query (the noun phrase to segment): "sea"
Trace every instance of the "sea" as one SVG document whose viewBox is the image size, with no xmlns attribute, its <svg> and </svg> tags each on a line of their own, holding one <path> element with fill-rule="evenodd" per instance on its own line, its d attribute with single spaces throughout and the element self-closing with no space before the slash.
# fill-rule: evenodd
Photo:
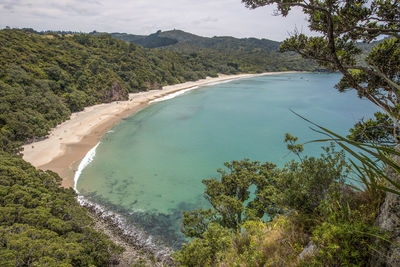
<svg viewBox="0 0 400 267">
<path fill-rule="evenodd" d="M 102 208 L 100 210 L 116 215 L 121 226 L 128 232 L 133 232 L 144 245 L 157 246 L 165 248 L 176 249 L 188 240 L 181 234 L 182 220 L 182 211 L 210 207 L 203 194 L 205 188 L 201 180 L 209 178 L 219 178 L 217 169 L 224 168 L 224 162 L 246 158 L 263 162 L 268 161 L 280 166 L 295 158 L 288 151 L 283 141 L 285 133 L 297 136 L 301 143 L 325 137 L 311 129 L 312 125 L 295 114 L 296 113 L 317 124 L 346 136 L 350 128 L 361 119 L 368 119 L 379 109 L 369 101 L 360 99 L 354 91 L 339 93 L 334 87 L 341 77 L 338 73 L 291 73 L 255 77 L 195 88 L 153 101 L 149 106 L 135 113 L 117 125 L 104 136 L 96 147 L 89 152 L 81 163 L 75 177 L 75 187 L 83 199 Z M 322 153 L 321 146 L 329 144 L 313 143 L 305 146 L 304 155 L 317 156 Z"/>
</svg>

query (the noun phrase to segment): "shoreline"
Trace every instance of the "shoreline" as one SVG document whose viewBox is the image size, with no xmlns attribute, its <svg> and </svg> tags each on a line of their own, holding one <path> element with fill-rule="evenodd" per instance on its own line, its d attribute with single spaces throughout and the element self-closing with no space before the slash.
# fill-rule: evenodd
<svg viewBox="0 0 400 267">
<path fill-rule="evenodd" d="M 142 109 L 152 103 L 166 96 L 185 90 L 185 92 L 195 88 L 239 79 L 256 77 L 260 76 L 293 73 L 297 71 L 288 71 L 286 72 L 270 72 L 255 74 L 220 75 L 214 78 L 209 77 L 196 81 L 192 81 L 179 84 L 166 86 L 159 90 L 154 90 L 130 94 L 128 101 L 119 101 L 87 107 L 82 111 L 71 114 L 70 119 L 53 128 L 45 139 L 22 146 L 23 150 L 23 159 L 39 169 L 53 171 L 59 174 L 62 179 L 61 185 L 67 188 L 69 187 L 74 188 L 74 175 L 80 162 L 85 156 L 100 140 L 110 129 L 125 118 Z"/>
<path fill-rule="evenodd" d="M 102 232 L 108 236 L 114 243 L 124 248 L 125 250 L 122 254 L 117 257 L 119 262 L 117 266 L 131 266 L 136 263 L 141 262 L 147 262 L 146 266 L 169 266 L 173 265 L 171 254 L 173 250 L 166 246 L 153 242 L 152 238 L 139 228 L 138 228 L 133 224 L 128 222 L 126 218 L 123 214 L 119 214 L 100 204 L 95 203 L 88 199 L 80 195 L 77 199 L 80 205 L 86 209 L 88 214 L 93 220 L 95 224 L 94 228 L 98 231 Z"/>
</svg>

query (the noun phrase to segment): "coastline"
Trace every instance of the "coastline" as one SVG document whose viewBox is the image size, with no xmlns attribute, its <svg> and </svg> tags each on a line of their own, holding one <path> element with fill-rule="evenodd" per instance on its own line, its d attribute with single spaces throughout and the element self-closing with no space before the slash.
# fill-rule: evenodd
<svg viewBox="0 0 400 267">
<path fill-rule="evenodd" d="M 88 152 L 92 148 L 97 144 L 104 134 L 119 122 L 125 118 L 145 107 L 151 103 L 156 102 L 165 97 L 184 90 L 187 91 L 199 87 L 238 79 L 255 77 L 259 76 L 292 73 L 296 71 L 288 71 L 286 72 L 269 72 L 257 74 L 221 75 L 214 78 L 209 77 L 196 81 L 166 86 L 159 90 L 154 90 L 130 94 L 128 101 L 120 101 L 86 107 L 83 111 L 71 114 L 70 119 L 53 128 L 46 139 L 32 143 L 23 146 L 23 159 L 29 162 L 37 168 L 45 170 L 50 170 L 59 174 L 62 179 L 62 187 L 74 187 L 74 174 L 80 162 Z"/>
</svg>

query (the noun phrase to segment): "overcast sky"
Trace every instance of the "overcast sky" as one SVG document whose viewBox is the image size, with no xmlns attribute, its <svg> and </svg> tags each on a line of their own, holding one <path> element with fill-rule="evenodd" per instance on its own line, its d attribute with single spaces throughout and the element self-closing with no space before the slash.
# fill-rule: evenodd
<svg viewBox="0 0 400 267">
<path fill-rule="evenodd" d="M 136 34 L 149 34 L 159 30 L 179 29 L 203 36 L 218 36 L 251 37 L 266 38 L 279 41 L 285 39 L 296 26 L 300 32 L 308 33 L 304 16 L 298 9 L 286 18 L 273 15 L 274 7 L 270 6 L 251 10 L 247 9 L 239 0 L 0 0 L 0 29 L 7 26 L 20 28 L 24 27 L 39 30 L 65 30 L 89 32 L 94 30 L 108 32 L 122 32 Z"/>
</svg>

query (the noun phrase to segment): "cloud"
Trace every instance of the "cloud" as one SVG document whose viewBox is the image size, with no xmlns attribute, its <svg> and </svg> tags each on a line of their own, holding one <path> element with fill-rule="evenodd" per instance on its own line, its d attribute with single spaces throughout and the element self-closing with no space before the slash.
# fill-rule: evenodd
<svg viewBox="0 0 400 267">
<path fill-rule="evenodd" d="M 270 6 L 252 10 L 247 9 L 239 0 L 171 0 L 167 1 L 151 0 L 137 0 L 131 1 L 121 0 L 0 0 L 0 27 L 10 26 L 15 27 L 28 27 L 40 30 L 68 30 L 88 32 L 93 30 L 111 32 L 124 32 L 138 34 L 148 34 L 159 30 L 180 29 L 204 36 L 227 35 L 238 37 L 255 37 L 281 40 L 287 37 L 287 32 L 293 30 L 296 26 L 300 28 L 306 25 L 303 14 L 297 10 L 285 18 L 273 16 L 274 7 Z"/>
<path fill-rule="evenodd" d="M 1 7 L 9 11 L 13 11 L 14 7 L 19 5 L 20 4 L 20 0 L 1 0 L 0 3 L 0 7 Z"/>
</svg>

